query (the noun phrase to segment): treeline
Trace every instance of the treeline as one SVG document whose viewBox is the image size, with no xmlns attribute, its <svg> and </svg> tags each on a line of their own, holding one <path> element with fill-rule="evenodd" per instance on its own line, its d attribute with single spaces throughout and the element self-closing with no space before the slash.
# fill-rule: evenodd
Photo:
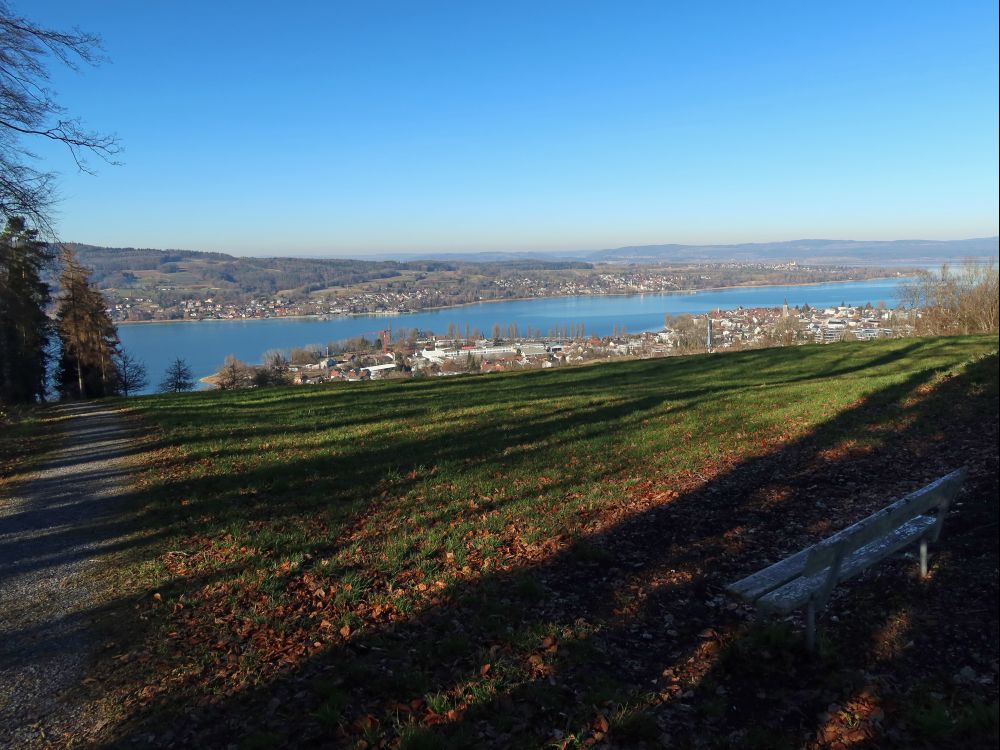
<svg viewBox="0 0 1000 750">
<path fill-rule="evenodd" d="M 39 240 L 38 233 L 20 217 L 10 217 L 0 235 L 0 411 L 11 405 L 45 401 L 51 389 L 61 398 L 91 398 L 112 395 L 128 395 L 146 386 L 145 368 L 120 348 L 116 329 L 110 318 L 104 298 L 70 248 L 62 248 L 58 256 L 52 246 Z M 53 296 L 48 278 L 58 276 L 59 293 Z"/>
<path fill-rule="evenodd" d="M 938 272 L 921 271 L 915 281 L 903 287 L 902 300 L 912 314 L 912 325 L 917 333 L 929 335 L 947 335 L 997 332 L 1000 315 L 1000 273 L 995 265 L 970 262 L 956 269 L 944 264 Z"/>
</svg>

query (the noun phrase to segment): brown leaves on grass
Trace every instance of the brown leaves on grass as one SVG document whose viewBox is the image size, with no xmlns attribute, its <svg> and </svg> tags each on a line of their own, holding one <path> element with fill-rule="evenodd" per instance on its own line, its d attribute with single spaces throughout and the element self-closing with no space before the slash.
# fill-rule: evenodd
<svg viewBox="0 0 1000 750">
<path fill-rule="evenodd" d="M 806 428 L 784 424 L 767 434 L 734 433 L 694 468 L 628 467 L 594 483 L 598 503 L 571 486 L 559 500 L 548 497 L 529 515 L 504 518 L 494 507 L 503 493 L 483 491 L 445 508 L 427 498 L 458 491 L 442 483 L 406 497 L 392 483 L 379 483 L 372 503 L 334 534 L 317 518 L 299 518 L 304 538 L 315 543 L 301 563 L 229 535 L 188 537 L 183 554 L 165 557 L 163 566 L 192 589 L 182 595 L 165 593 L 157 611 L 178 654 L 156 665 L 156 683 L 141 687 L 144 704 L 164 694 L 226 695 L 324 664 L 310 659 L 325 648 L 368 671 L 339 685 L 349 696 L 336 730 L 344 742 L 387 745 L 394 740 L 394 718 L 434 727 L 471 722 L 470 707 L 495 699 L 496 713 L 513 712 L 511 695 L 519 697 L 517 727 L 533 736 L 553 724 L 544 702 L 573 717 L 575 733 L 560 738 L 586 745 L 616 741 L 617 702 L 592 699 L 584 690 L 602 668 L 619 680 L 614 700 L 635 699 L 683 736 L 744 736 L 739 717 L 767 717 L 778 734 L 800 738 L 805 725 L 819 747 L 877 737 L 884 712 L 874 695 L 835 688 L 833 697 L 800 682 L 822 677 L 805 666 L 779 663 L 790 647 L 768 644 L 747 668 L 775 672 L 761 677 L 732 670 L 725 657 L 740 634 L 746 611 L 719 594 L 723 583 L 868 513 L 958 457 L 987 468 L 995 463 L 995 444 L 955 426 L 944 441 L 898 436 L 898 418 L 884 419 L 878 435 L 892 435 L 891 450 L 882 454 L 850 434 L 824 436 L 822 444 L 787 445 Z M 287 707 L 309 689 L 296 682 L 273 699 L 305 726 L 317 731 L 311 710 Z M 397 677 L 423 669 L 442 702 L 413 697 L 427 690 L 399 687 Z M 519 491 L 540 493 L 558 486 L 555 467 L 517 485 Z M 905 658 L 908 623 L 889 634 L 894 647 L 887 659 Z M 390 558 L 383 546 L 398 535 L 415 540 L 409 553 Z M 504 746 L 502 735 L 492 725 L 481 736 L 483 746 Z M 422 538 L 441 528 L 449 545 L 421 547 Z M 802 716 L 799 706 L 818 703 L 828 717 Z M 561 513 L 563 526 L 546 527 L 541 517 Z M 343 578 L 345 569 L 362 574 L 366 583 L 353 584 Z M 588 639 L 566 634 L 584 622 Z M 496 614 L 478 619 L 476 609 L 493 606 Z M 862 638 L 870 636 L 870 621 L 860 618 Z M 581 536 L 596 540 L 587 547 L 573 545 Z M 471 594 L 472 603 L 457 603 L 463 593 Z M 510 592 L 520 584 L 531 597 Z M 392 637 L 372 648 L 381 633 Z M 754 458 L 779 453 L 780 460 Z M 273 531 L 264 523 L 253 532 Z"/>
<path fill-rule="evenodd" d="M 885 716 L 875 686 L 868 686 L 842 705 L 831 704 L 817 716 L 820 723 L 812 742 L 812 748 L 829 748 L 833 750 L 842 750 L 879 738 L 881 734 L 881 725 Z"/>
</svg>

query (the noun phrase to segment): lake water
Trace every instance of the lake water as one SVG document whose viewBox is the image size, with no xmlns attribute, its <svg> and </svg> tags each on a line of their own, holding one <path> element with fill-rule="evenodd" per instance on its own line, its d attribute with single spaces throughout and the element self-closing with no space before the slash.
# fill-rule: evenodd
<svg viewBox="0 0 1000 750">
<path fill-rule="evenodd" d="M 669 294 L 649 294 L 629 296 L 583 296 L 482 303 L 446 309 L 387 316 L 345 316 L 326 320 L 310 318 L 281 318 L 239 321 L 209 321 L 119 325 L 119 334 L 123 347 L 147 366 L 153 391 L 167 367 L 177 356 L 186 360 L 197 379 L 214 373 L 229 353 L 248 363 L 258 363 L 265 351 L 325 343 L 362 335 L 372 339 L 385 327 L 418 329 L 446 335 L 450 323 L 463 332 L 467 325 L 489 335 L 495 325 L 516 324 L 521 335 L 530 327 L 546 335 L 552 328 L 582 323 L 587 334 L 610 335 L 614 326 L 632 333 L 663 328 L 663 314 L 696 314 L 718 309 L 780 306 L 787 299 L 789 306 L 808 304 L 813 307 L 884 302 L 895 307 L 900 279 L 793 286 L 771 286 Z"/>
</svg>

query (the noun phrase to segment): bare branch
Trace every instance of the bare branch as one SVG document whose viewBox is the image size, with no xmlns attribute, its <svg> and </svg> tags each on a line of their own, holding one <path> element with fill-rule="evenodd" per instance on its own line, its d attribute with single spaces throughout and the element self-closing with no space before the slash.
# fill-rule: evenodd
<svg viewBox="0 0 1000 750">
<path fill-rule="evenodd" d="M 99 36 L 76 29 L 66 32 L 47 29 L 13 13 L 4 0 L 0 0 L 0 217 L 23 216 L 47 234 L 51 233 L 51 212 L 55 199 L 53 174 L 38 168 L 31 163 L 38 159 L 25 144 L 35 139 L 59 142 L 66 146 L 79 171 L 94 174 L 87 162 L 87 156 L 95 156 L 108 164 L 117 165 L 115 158 L 122 150 L 118 136 L 87 130 L 78 118 L 69 117 L 48 86 L 50 60 L 78 71 L 80 65 L 97 65 L 105 59 Z"/>
</svg>

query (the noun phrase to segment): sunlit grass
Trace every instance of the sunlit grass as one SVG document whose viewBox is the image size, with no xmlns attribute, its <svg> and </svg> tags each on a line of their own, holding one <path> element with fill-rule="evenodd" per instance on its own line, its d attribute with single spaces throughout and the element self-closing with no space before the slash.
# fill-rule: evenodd
<svg viewBox="0 0 1000 750">
<path fill-rule="evenodd" d="M 247 566 L 309 570 L 337 584 L 365 570 L 383 587 L 411 589 L 416 579 L 453 576 L 465 567 L 488 568 L 514 540 L 538 540 L 573 531 L 580 510 L 602 509 L 656 480 L 715 470 L 715 466 L 770 451 L 775 444 L 808 432 L 855 402 L 918 375 L 953 367 L 996 344 L 987 337 L 807 347 L 596 366 L 561 371 L 446 380 L 357 384 L 143 398 L 133 402 L 146 418 L 162 430 L 168 450 L 163 464 L 146 477 L 147 486 L 192 552 L 204 552 L 198 566 L 230 563 L 235 549 Z M 601 562 L 603 551 L 583 543 L 573 548 L 582 561 Z M 351 585 L 349 599 L 357 599 L 359 586 Z"/>
<path fill-rule="evenodd" d="M 466 629 L 523 654 L 539 652 L 530 669 L 521 661 L 504 666 L 465 632 L 437 633 L 431 648 L 444 665 L 468 660 L 470 670 L 450 685 L 412 681 L 414 694 L 393 694 L 394 701 L 421 698 L 435 715 L 480 705 L 561 665 L 582 663 L 594 655 L 584 636 L 565 636 L 567 647 L 557 654 L 538 649 L 546 628 L 520 629 L 510 612 L 544 602 L 550 593 L 544 582 L 526 573 L 510 590 L 490 590 L 490 574 L 537 564 L 559 552 L 584 569 L 607 567 L 614 553 L 588 537 L 599 526 L 640 506 L 661 503 L 738 465 L 808 435 L 822 446 L 865 450 L 893 440 L 893 423 L 907 419 L 903 397 L 997 348 L 992 336 L 813 346 L 609 364 L 520 374 L 155 396 L 130 402 L 160 433 L 162 447 L 141 484 L 156 509 L 155 522 L 170 530 L 169 548 L 184 555 L 162 556 L 141 571 L 150 587 L 165 591 L 165 611 L 187 596 L 202 603 L 167 616 L 163 627 L 195 633 L 193 651 L 211 649 L 220 622 L 250 622 L 263 656 L 251 669 L 203 668 L 208 683 L 265 682 L 286 664 L 266 651 L 306 643 L 295 655 L 300 660 L 361 633 L 372 634 L 452 599 L 474 604 Z M 654 731 L 643 712 L 619 709 L 611 733 L 642 739 Z M 316 709 L 316 720 L 331 729 L 342 725 L 351 703 L 339 692 Z M 875 424 L 852 412 L 863 401 L 881 415 Z M 406 651 L 390 641 L 385 659 L 408 662 Z M 421 746 L 423 730 L 407 729 L 405 745 Z M 379 676 L 366 675 L 365 689 L 372 692 Z M 480 676 L 474 671 L 491 660 L 498 663 Z M 481 587 L 471 593 L 462 587 L 473 580 Z"/>
</svg>

